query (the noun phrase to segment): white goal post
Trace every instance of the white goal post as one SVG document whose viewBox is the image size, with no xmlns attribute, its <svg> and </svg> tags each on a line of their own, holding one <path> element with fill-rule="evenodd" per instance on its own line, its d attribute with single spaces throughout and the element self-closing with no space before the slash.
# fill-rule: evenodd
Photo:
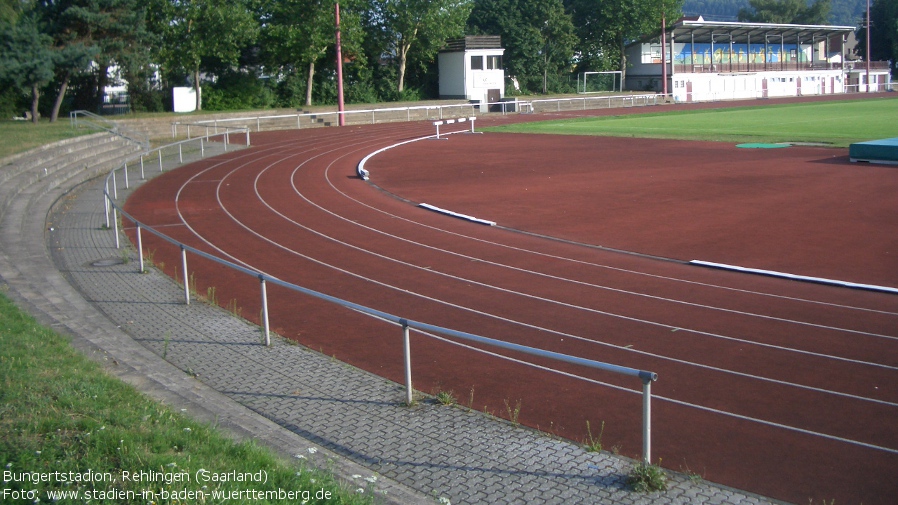
<svg viewBox="0 0 898 505">
<path fill-rule="evenodd" d="M 587 72 L 581 72 L 578 76 L 578 81 L 577 92 L 581 94 L 607 92 L 618 92 L 622 91 L 622 71 L 591 71 Z"/>
</svg>

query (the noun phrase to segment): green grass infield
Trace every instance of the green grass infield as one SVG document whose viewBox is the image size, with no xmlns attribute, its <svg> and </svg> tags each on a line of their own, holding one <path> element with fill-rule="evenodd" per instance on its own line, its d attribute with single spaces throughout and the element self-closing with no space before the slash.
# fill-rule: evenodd
<svg viewBox="0 0 898 505">
<path fill-rule="evenodd" d="M 898 137 L 898 96 L 894 98 L 875 98 L 854 100 L 707 109 L 668 111 L 653 112 L 616 116 L 590 117 L 515 124 L 485 129 L 497 132 L 532 133 L 702 140 L 742 143 L 817 143 L 846 148 L 851 143 L 885 138 Z"/>
</svg>

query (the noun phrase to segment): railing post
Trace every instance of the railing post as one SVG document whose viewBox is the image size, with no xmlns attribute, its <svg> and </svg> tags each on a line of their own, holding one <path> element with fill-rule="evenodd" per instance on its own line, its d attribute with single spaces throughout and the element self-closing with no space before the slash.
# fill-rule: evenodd
<svg viewBox="0 0 898 505">
<path fill-rule="evenodd" d="M 246 131 L 246 146 L 249 147 L 250 147 L 250 133 L 248 129 Z"/>
<path fill-rule="evenodd" d="M 229 141 L 229 129 L 226 129 L 225 133 L 224 134 L 224 151 L 227 152 L 228 145 Z"/>
<path fill-rule="evenodd" d="M 179 163 L 183 164 L 183 159 L 182 146 L 183 144 L 179 142 L 178 144 L 179 154 Z"/>
<path fill-rule="evenodd" d="M 110 210 L 108 191 L 109 192 L 108 182 L 107 178 L 105 190 L 103 194 L 105 212 L 104 213 L 106 229 L 110 228 L 109 214 Z"/>
<path fill-rule="evenodd" d="M 115 241 L 115 248 L 118 249 L 120 248 L 119 231 L 118 225 L 117 210 L 113 205 L 113 214 L 112 212 L 113 220 L 114 231 Z"/>
<path fill-rule="evenodd" d="M 260 274 L 259 276 L 261 288 L 262 308 L 262 312 L 263 326 L 265 345 L 270 347 L 270 329 L 268 305 L 266 282 L 264 276 Z"/>
<path fill-rule="evenodd" d="M 651 385 L 652 379 L 650 378 L 643 377 L 643 449 L 643 461 L 646 465 L 651 463 Z"/>
<path fill-rule="evenodd" d="M 130 188 L 129 184 L 128 169 L 127 162 L 124 162 L 123 170 L 124 174 L 125 188 L 128 189 Z"/>
<path fill-rule="evenodd" d="M 144 156 L 142 153 L 140 156 L 140 167 L 141 179 L 144 180 L 146 179 L 145 175 L 144 166 Z"/>
<path fill-rule="evenodd" d="M 141 226 L 139 222 L 136 225 L 136 229 L 137 247 L 139 255 L 139 273 L 143 273 L 145 269 L 144 262 L 144 257 L 142 247 L 142 241 Z"/>
<path fill-rule="evenodd" d="M 117 185 L 115 173 L 115 169 L 112 172 L 113 193 L 113 200 L 117 200 L 118 199 L 117 192 Z"/>
<path fill-rule="evenodd" d="M 204 140 L 201 136 L 200 140 L 201 152 L 201 158 L 204 158 Z"/>
<path fill-rule="evenodd" d="M 158 154 L 159 166 L 159 170 L 161 174 L 163 172 L 162 153 L 162 149 L 161 146 L 157 152 Z"/>
<path fill-rule="evenodd" d="M 190 303 L 189 282 L 189 278 L 187 266 L 187 252 L 184 246 L 182 245 L 180 246 L 182 261 L 182 266 L 184 285 L 184 289 L 185 301 L 188 306 Z"/>
<path fill-rule="evenodd" d="M 402 324 L 403 332 L 404 360 L 406 389 L 406 404 L 410 407 L 413 403 L 413 394 L 411 368 L 410 343 L 408 322 L 404 319 L 400 319 L 400 323 Z"/>
</svg>

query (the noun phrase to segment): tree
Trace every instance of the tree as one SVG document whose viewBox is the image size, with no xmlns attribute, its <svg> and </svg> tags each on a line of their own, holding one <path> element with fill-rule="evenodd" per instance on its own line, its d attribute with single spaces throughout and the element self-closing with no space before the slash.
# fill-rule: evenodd
<svg viewBox="0 0 898 505">
<path fill-rule="evenodd" d="M 808 5 L 805 0 L 749 0 L 749 9 L 740 9 L 738 17 L 740 21 L 786 24 L 801 24 L 820 25 L 825 24 L 829 21 L 831 6 L 831 0 L 815 0 L 813 4 Z"/>
<path fill-rule="evenodd" d="M 0 0 L 0 23 L 8 23 L 13 24 L 18 18 L 23 4 L 17 0 Z"/>
<path fill-rule="evenodd" d="M 136 58 L 147 59 L 146 5 L 139 0 L 38 0 L 35 6 L 44 22 L 46 32 L 53 37 L 57 60 L 56 74 L 59 87 L 51 116 L 51 122 L 56 120 L 70 80 L 74 75 L 86 69 L 91 60 L 95 65 L 96 73 L 93 81 L 92 106 L 99 106 L 103 98 L 104 90 L 108 82 L 108 70 L 112 65 L 125 66 Z"/>
<path fill-rule="evenodd" d="M 371 36 L 380 42 L 386 56 L 396 62 L 398 74 L 397 92 L 401 94 L 405 88 L 406 70 L 413 50 L 418 53 L 418 57 L 424 59 L 433 57 L 445 43 L 447 39 L 464 35 L 464 27 L 472 8 L 471 0 L 371 0 L 366 22 Z"/>
<path fill-rule="evenodd" d="M 230 65 L 236 65 L 242 49 L 256 40 L 259 28 L 247 4 L 241 1 L 221 0 L 157 0 L 152 7 L 153 24 L 151 28 L 161 39 L 160 59 L 171 69 L 177 68 L 182 69 L 190 75 L 196 92 L 196 110 L 202 110 L 201 73 L 205 60 L 214 60 Z"/>
<path fill-rule="evenodd" d="M 870 34 L 870 56 L 872 61 L 891 61 L 893 77 L 898 77 L 898 4 L 892 0 L 874 0 L 871 5 L 870 12 L 871 29 Z M 856 53 L 865 57 L 866 53 L 866 15 L 864 15 L 864 24 L 857 32 L 858 45 L 856 49 Z"/>
<path fill-rule="evenodd" d="M 32 98 L 31 106 L 32 122 L 37 123 L 39 119 L 38 105 L 42 88 L 53 79 L 55 62 L 52 47 L 52 38 L 41 31 L 35 16 L 23 16 L 16 24 L 4 23 L 0 29 L 0 77 L 12 83 L 15 88 L 24 93 L 30 93 Z"/>
<path fill-rule="evenodd" d="M 683 0 L 569 0 L 569 6 L 581 40 L 579 50 L 582 70 L 604 70 L 619 69 L 626 75 L 628 64 L 625 51 L 626 45 L 642 37 L 660 33 L 662 15 L 669 20 L 677 19 L 681 14 Z"/>
<path fill-rule="evenodd" d="M 264 23 L 261 36 L 265 53 L 265 60 L 274 67 L 292 73 L 299 72 L 302 67 L 307 68 L 307 79 L 305 105 L 312 105 L 313 86 L 317 63 L 335 43 L 335 0 L 269 0 L 263 7 Z M 345 0 L 340 2 L 341 10 L 341 37 L 344 56 L 356 59 L 361 56 L 360 43 L 362 36 L 359 13 L 365 5 L 358 0 Z"/>
<path fill-rule="evenodd" d="M 577 40 L 572 21 L 560 0 L 476 0 L 469 22 L 469 29 L 473 32 L 501 36 L 506 51 L 505 64 L 509 74 L 517 79 L 523 90 L 530 91 L 540 90 L 546 94 L 550 89 L 550 78 L 569 72 Z"/>
</svg>

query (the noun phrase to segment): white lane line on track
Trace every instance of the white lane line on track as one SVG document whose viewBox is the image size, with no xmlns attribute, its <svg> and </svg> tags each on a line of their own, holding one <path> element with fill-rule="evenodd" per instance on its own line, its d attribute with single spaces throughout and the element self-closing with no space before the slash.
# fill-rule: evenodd
<svg viewBox="0 0 898 505">
<path fill-rule="evenodd" d="M 762 420 L 747 417 L 736 414 L 718 410 L 677 400 L 656 396 L 659 398 L 689 407 L 707 411 L 714 412 L 724 415 L 735 417 L 757 422 L 762 424 L 805 433 L 830 439 L 837 440 L 871 448 L 883 450 L 890 452 L 898 452 L 895 450 L 874 445 L 842 438 L 820 433 Z M 213 247 L 221 252 L 220 248 L 213 245 L 195 231 L 188 226 L 185 220 L 185 224 L 191 229 L 192 233 L 200 239 Z M 851 396 L 840 393 L 823 390 L 819 390 L 821 391 L 844 396 Z M 247 264 L 229 255 L 231 254 L 223 253 L 240 263 Z M 235 219 L 228 213 L 235 222 L 246 228 L 247 227 Z M 798 385 L 793 386 L 808 389 L 816 389 Z M 760 377 L 753 377 L 762 380 L 773 380 Z M 865 399 L 871 401 L 880 402 L 877 400 Z M 269 240 L 264 237 L 259 236 L 264 240 Z M 311 260 L 317 262 L 316 260 L 309 258 Z M 296 253 L 300 256 L 304 256 L 303 255 Z M 732 373 L 740 373 L 728 371 Z M 355 275 L 349 272 L 350 275 Z M 180 189 L 178 193 L 180 196 Z M 251 233 L 255 233 L 250 230 Z"/>
</svg>

